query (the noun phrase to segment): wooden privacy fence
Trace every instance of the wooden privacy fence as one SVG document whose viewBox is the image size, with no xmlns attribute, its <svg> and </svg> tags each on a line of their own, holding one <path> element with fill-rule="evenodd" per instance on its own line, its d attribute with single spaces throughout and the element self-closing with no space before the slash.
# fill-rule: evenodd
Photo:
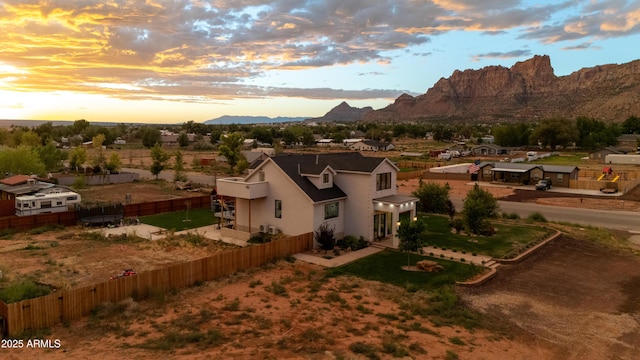
<svg viewBox="0 0 640 360">
<path fill-rule="evenodd" d="M 162 213 L 186 210 L 188 203 L 191 209 L 211 207 L 211 195 L 207 195 L 203 196 L 175 199 L 141 203 L 129 204 L 125 205 L 124 216 L 128 217 L 137 216 L 144 216 Z"/>
<path fill-rule="evenodd" d="M 276 259 L 313 249 L 313 232 L 266 243 L 254 245 L 187 262 L 176 264 L 126 277 L 119 278 L 71 290 L 58 292 L 37 298 L 6 304 L 0 301 L 0 317 L 5 318 L 7 336 L 16 336 L 27 330 L 32 330 L 46 328 L 62 322 L 76 320 L 91 313 L 98 305 L 108 302 L 118 302 L 130 297 L 141 299 L 147 297 L 151 294 L 191 286 L 199 282 L 210 281 L 241 271 L 261 266 Z"/>
<path fill-rule="evenodd" d="M 160 213 L 179 211 L 185 210 L 188 202 L 191 209 L 211 207 L 211 199 L 210 195 L 187 198 L 175 199 L 152 202 L 131 204 L 125 205 L 124 212 L 124 216 L 129 217 L 152 215 Z M 5 229 L 12 229 L 18 231 L 22 231 L 49 225 L 57 225 L 72 226 L 77 225 L 80 220 L 76 211 L 69 211 L 65 212 L 53 213 L 18 217 L 14 215 L 0 218 L 0 230 Z"/>
</svg>

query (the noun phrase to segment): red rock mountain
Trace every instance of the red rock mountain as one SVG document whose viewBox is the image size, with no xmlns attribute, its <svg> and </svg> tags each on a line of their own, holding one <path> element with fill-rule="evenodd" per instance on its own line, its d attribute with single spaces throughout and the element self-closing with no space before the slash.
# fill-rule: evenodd
<svg viewBox="0 0 640 360">
<path fill-rule="evenodd" d="M 510 68 L 499 66 L 491 66 L 476 70 L 455 71 L 449 78 L 442 78 L 424 94 L 416 97 L 404 94 L 397 98 L 394 103 L 382 109 L 367 113 L 362 120 L 372 121 L 456 120 L 477 122 L 535 120 L 556 116 L 572 119 L 578 116 L 586 116 L 608 121 L 623 121 L 631 115 L 640 116 L 640 60 L 620 65 L 611 64 L 582 69 L 566 76 L 556 77 L 548 56 L 535 56 L 531 59 L 517 63 Z"/>
<path fill-rule="evenodd" d="M 347 103 L 343 101 L 342 103 L 332 109 L 322 117 L 316 118 L 308 119 L 308 121 L 317 121 L 315 122 L 330 121 L 343 122 L 360 120 L 369 112 L 373 111 L 373 107 L 368 107 L 360 108 L 352 107 Z"/>
</svg>

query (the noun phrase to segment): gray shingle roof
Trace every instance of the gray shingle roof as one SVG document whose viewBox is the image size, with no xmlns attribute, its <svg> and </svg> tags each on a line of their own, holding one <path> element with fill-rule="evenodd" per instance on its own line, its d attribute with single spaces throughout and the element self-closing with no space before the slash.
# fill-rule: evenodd
<svg viewBox="0 0 640 360">
<path fill-rule="evenodd" d="M 307 194 L 314 202 L 318 202 L 342 198 L 347 196 L 335 183 L 333 187 L 325 189 L 318 189 L 311 181 L 301 174 L 309 174 L 318 175 L 329 166 L 334 170 L 339 172 L 344 171 L 370 173 L 382 163 L 386 159 L 382 158 L 363 157 L 360 153 L 354 152 L 346 153 L 318 154 L 289 154 L 272 157 L 271 160 L 278 166 L 295 182 L 297 186 Z"/>
</svg>

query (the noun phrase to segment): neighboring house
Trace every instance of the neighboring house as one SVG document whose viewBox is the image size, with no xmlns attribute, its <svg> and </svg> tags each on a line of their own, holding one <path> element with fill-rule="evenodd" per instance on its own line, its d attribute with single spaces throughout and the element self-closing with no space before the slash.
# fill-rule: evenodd
<svg viewBox="0 0 640 360">
<path fill-rule="evenodd" d="M 481 140 L 483 144 L 493 144 L 495 140 L 494 136 L 492 135 L 488 135 L 481 137 Z"/>
<path fill-rule="evenodd" d="M 504 155 L 508 154 L 508 149 L 501 146 L 490 143 L 488 144 L 483 144 L 475 146 L 471 150 L 473 155 L 477 156 L 500 155 Z"/>
<path fill-rule="evenodd" d="M 595 160 L 601 163 L 604 163 L 607 155 L 614 154 L 623 154 L 615 148 L 613 147 L 609 147 L 601 149 L 600 149 L 589 154 L 589 156 L 588 156 L 590 160 Z"/>
<path fill-rule="evenodd" d="M 41 181 L 31 176 L 23 175 L 14 175 L 0 180 L 0 200 L 10 200 L 22 195 L 31 195 L 53 187 L 60 188 L 60 186 L 45 181 Z"/>
<path fill-rule="evenodd" d="M 349 146 L 351 150 L 362 151 L 388 151 L 394 149 L 395 147 L 393 144 L 374 140 L 368 140 L 364 139 L 360 141 L 355 143 L 354 143 Z"/>
<path fill-rule="evenodd" d="M 571 180 L 578 180 L 579 167 L 573 166 L 564 166 L 535 164 L 515 163 L 504 163 L 484 162 L 479 165 L 480 169 L 478 175 L 478 180 L 492 182 L 501 182 L 531 185 L 543 178 L 550 178 L 554 187 L 569 187 Z"/>
<path fill-rule="evenodd" d="M 618 137 L 617 140 L 616 150 L 622 153 L 635 153 L 640 146 L 640 135 L 636 134 L 623 134 Z"/>
<path fill-rule="evenodd" d="M 267 158 L 246 177 L 219 179 L 217 183 L 217 194 L 234 200 L 235 211 L 232 229 L 222 229 L 223 235 L 246 240 L 260 232 L 281 233 L 295 235 L 316 231 L 324 222 L 332 227 L 337 239 L 347 235 L 361 236 L 370 241 L 377 239 L 392 237 L 396 246 L 400 240 L 396 237 L 397 224 L 400 218 L 414 219 L 417 198 L 396 194 L 396 176 L 398 169 L 391 161 L 385 158 L 365 157 L 355 151 L 350 153 L 284 155 Z"/>
<path fill-rule="evenodd" d="M 262 152 L 254 151 L 248 151 L 244 150 L 240 152 L 242 153 L 242 154 L 246 159 L 248 164 L 252 164 L 256 161 L 262 161 L 269 157 L 268 155 Z"/>
</svg>

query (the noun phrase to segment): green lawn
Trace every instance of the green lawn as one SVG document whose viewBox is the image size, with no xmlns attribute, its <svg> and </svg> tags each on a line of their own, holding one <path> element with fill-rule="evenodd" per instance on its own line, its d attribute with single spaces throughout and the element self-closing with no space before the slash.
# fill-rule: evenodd
<svg viewBox="0 0 640 360">
<path fill-rule="evenodd" d="M 420 221 L 426 222 L 426 230 L 422 236 L 423 241 L 428 245 L 480 254 L 488 255 L 495 258 L 502 258 L 508 253 L 524 244 L 535 241 L 541 240 L 551 235 L 552 231 L 542 227 L 523 225 L 506 225 L 491 221 L 496 230 L 496 234 L 489 236 L 474 236 L 460 235 L 452 233 L 448 225 L 449 221 L 447 217 L 435 215 L 429 215 L 421 218 Z"/>
<path fill-rule="evenodd" d="M 188 221 L 184 221 L 187 219 L 187 211 L 181 211 L 169 213 L 165 213 L 141 217 L 140 220 L 143 223 L 171 230 L 179 231 L 211 225 L 217 223 L 217 221 L 210 208 L 201 208 L 199 209 L 192 209 L 188 211 Z"/>
<path fill-rule="evenodd" d="M 388 283 L 407 288 L 411 287 L 424 290 L 434 290 L 446 285 L 450 285 L 458 281 L 464 281 L 483 271 L 481 267 L 471 265 L 459 262 L 448 261 L 414 254 L 410 254 L 411 266 L 421 260 L 426 259 L 437 262 L 444 267 L 444 271 L 436 273 L 429 273 L 403 270 L 402 267 L 407 265 L 408 257 L 406 253 L 390 250 L 383 251 L 366 257 L 340 267 L 327 269 L 328 276 L 351 275 L 370 280 Z"/>
<path fill-rule="evenodd" d="M 578 152 L 574 153 L 562 153 L 557 156 L 552 156 L 545 158 L 536 160 L 531 163 L 535 164 L 546 164 L 550 165 L 573 166 L 578 166 L 583 162 L 582 158 L 588 156 L 588 153 Z"/>
</svg>

